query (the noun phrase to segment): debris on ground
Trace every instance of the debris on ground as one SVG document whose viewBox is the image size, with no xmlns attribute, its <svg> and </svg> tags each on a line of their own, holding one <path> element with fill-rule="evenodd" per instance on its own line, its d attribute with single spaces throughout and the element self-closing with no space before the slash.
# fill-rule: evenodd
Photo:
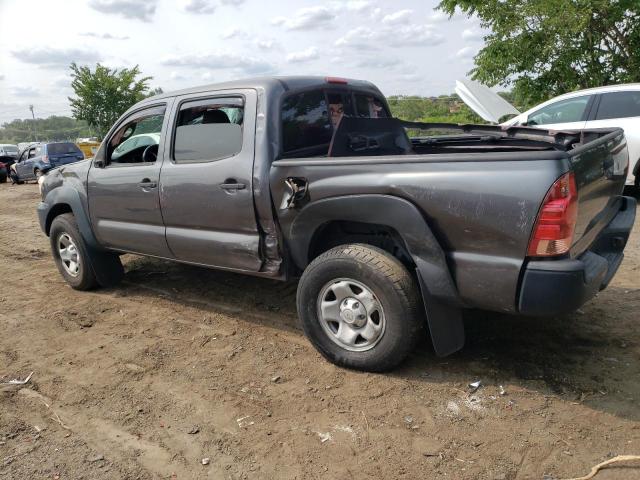
<svg viewBox="0 0 640 480">
<path fill-rule="evenodd" d="M 204 459 L 203 457 L 201 461 L 202 465 L 208 465 L 210 462 L 210 458 L 206 457 Z"/>
<path fill-rule="evenodd" d="M 481 381 L 479 380 L 471 383 L 469 383 L 468 387 L 471 389 L 470 393 L 475 393 L 482 385 Z"/>
<path fill-rule="evenodd" d="M 589 474 L 581 477 L 576 477 L 564 480 L 589 480 L 595 476 L 601 469 L 609 465 L 614 463 L 634 461 L 640 461 L 640 455 L 620 455 L 613 458 L 595 465 L 591 470 Z"/>
<path fill-rule="evenodd" d="M 0 386 L 11 385 L 24 385 L 29 382 L 32 377 L 34 373 L 33 371 L 23 380 L 15 379 L 0 383 Z"/>
</svg>

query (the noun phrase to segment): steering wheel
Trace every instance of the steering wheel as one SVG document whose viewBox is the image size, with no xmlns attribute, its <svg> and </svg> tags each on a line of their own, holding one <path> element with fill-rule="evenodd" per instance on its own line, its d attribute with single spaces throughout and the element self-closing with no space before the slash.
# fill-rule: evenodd
<svg viewBox="0 0 640 480">
<path fill-rule="evenodd" d="M 158 145 L 150 145 L 144 149 L 142 156 L 142 161 L 152 163 L 156 161 L 157 157 L 158 149 Z"/>
</svg>

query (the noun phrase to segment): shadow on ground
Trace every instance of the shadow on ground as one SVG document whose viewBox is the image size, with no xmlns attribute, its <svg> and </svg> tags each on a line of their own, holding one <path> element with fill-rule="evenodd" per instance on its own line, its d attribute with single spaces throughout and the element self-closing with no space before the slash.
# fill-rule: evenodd
<svg viewBox="0 0 640 480">
<path fill-rule="evenodd" d="M 627 304 L 640 304 L 640 288 L 632 291 L 611 287 L 574 314 L 552 318 L 518 317 L 486 312 L 468 312 L 465 316 L 467 342 L 463 350 L 447 358 L 436 358 L 427 335 L 411 358 L 392 375 L 412 380 L 453 384 L 463 388 L 471 381 L 480 379 L 487 385 L 514 385 L 574 402 L 583 402 L 594 408 L 622 417 L 640 420 L 640 410 L 636 399 L 640 397 L 640 384 L 638 377 L 640 361 L 637 325 L 631 312 L 622 308 L 621 299 Z M 208 312 L 232 314 L 243 321 L 256 322 L 302 335 L 297 325 L 295 301 L 297 283 L 285 283 L 230 273 L 193 267 L 155 259 L 134 257 L 127 264 L 127 273 L 122 286 L 109 290 L 117 295 L 139 294 L 153 298 L 158 296 Z"/>
</svg>

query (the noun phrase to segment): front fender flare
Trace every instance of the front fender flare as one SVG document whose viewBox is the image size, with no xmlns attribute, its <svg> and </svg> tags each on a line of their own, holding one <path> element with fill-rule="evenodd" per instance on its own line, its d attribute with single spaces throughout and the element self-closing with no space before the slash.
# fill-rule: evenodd
<svg viewBox="0 0 640 480">
<path fill-rule="evenodd" d="M 69 205 L 76 220 L 80 232 L 88 246 L 95 249 L 100 249 L 99 245 L 92 231 L 88 212 L 77 190 L 67 186 L 61 186 L 51 190 L 46 196 L 44 200 L 38 207 L 38 214 L 42 230 L 48 235 L 54 212 L 56 206 L 63 204 Z"/>
</svg>

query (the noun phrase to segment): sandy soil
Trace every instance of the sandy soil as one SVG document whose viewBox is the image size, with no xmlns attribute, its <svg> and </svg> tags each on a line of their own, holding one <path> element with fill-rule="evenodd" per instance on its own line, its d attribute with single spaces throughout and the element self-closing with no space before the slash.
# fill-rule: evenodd
<svg viewBox="0 0 640 480">
<path fill-rule="evenodd" d="M 403 367 L 391 374 L 381 375 L 345 371 L 324 361 L 308 343 L 295 323 L 295 283 L 284 284 L 127 255 L 125 280 L 119 287 L 81 294 L 65 286 L 50 257 L 48 239 L 40 232 L 36 219 L 37 187 L 0 185 L 0 278 L 0 382 L 34 373 L 30 384 L 0 390 L 0 477 L 11 479 L 117 479 L 186 478 L 205 479 L 338 479 L 353 478 L 552 479 L 585 475 L 593 465 L 618 454 L 640 454 L 640 233 L 633 234 L 625 261 L 611 286 L 573 315 L 550 319 L 522 319 L 493 314 L 470 314 L 466 320 L 469 341 L 464 351 L 445 359 L 436 358 L 427 339 Z M 600 472 L 596 479 L 640 479 L 638 462 Z M 467 384 L 480 379 L 483 387 L 471 395 Z"/>
</svg>

